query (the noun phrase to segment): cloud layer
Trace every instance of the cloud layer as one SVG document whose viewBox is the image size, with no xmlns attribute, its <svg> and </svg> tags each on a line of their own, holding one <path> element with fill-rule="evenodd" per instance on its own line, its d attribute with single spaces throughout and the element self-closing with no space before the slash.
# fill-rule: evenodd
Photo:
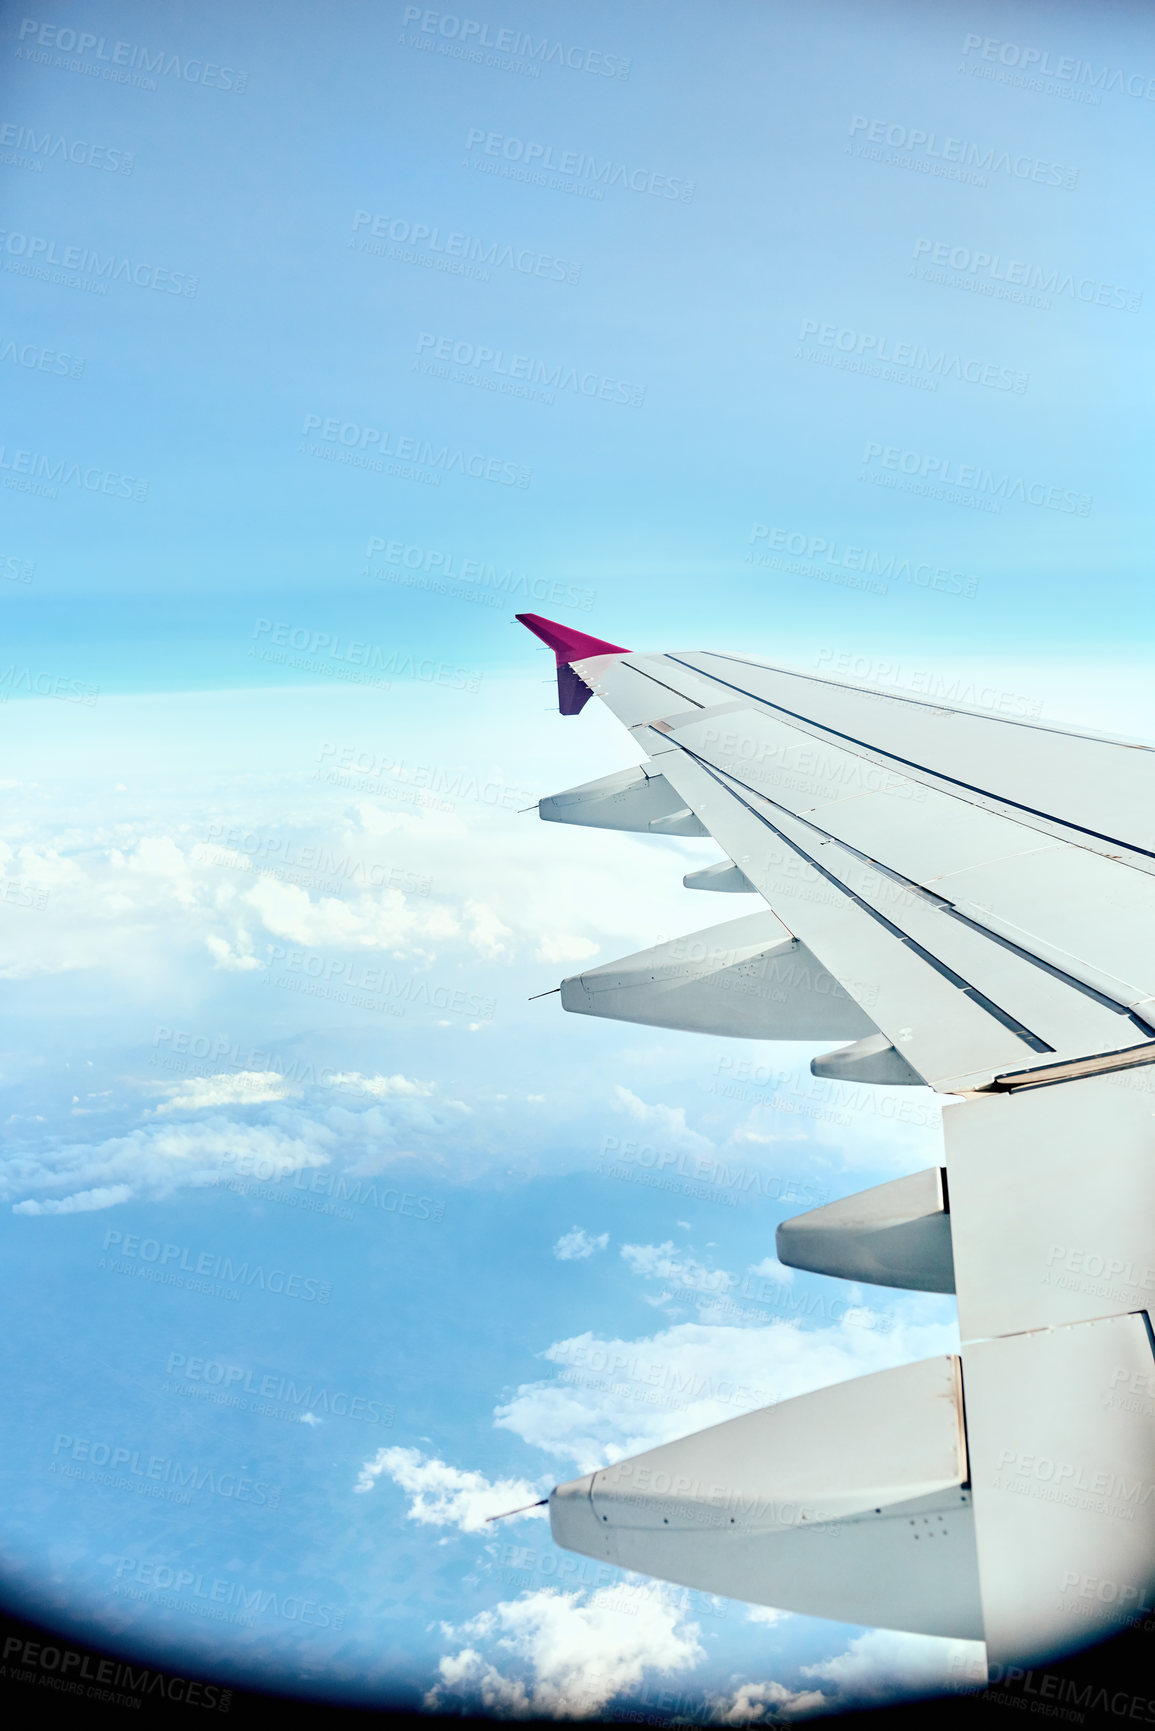
<svg viewBox="0 0 1155 1731">
<path fill-rule="evenodd" d="M 363 1466 L 354 1489 L 361 1494 L 371 1491 L 378 1479 L 384 1475 L 408 1494 L 407 1518 L 423 1525 L 455 1528 L 466 1533 L 484 1532 L 491 1518 L 516 1510 L 525 1515 L 543 1515 L 545 1510 L 525 1507 L 537 1503 L 542 1495 L 540 1487 L 516 1478 L 489 1480 L 481 1472 L 460 1470 L 437 1458 L 424 1458 L 417 1449 L 396 1446 L 383 1448 Z"/>
<path fill-rule="evenodd" d="M 809 1329 L 784 1320 L 741 1328 L 720 1323 L 682 1323 L 640 1338 L 603 1337 L 590 1332 L 552 1343 L 541 1356 L 558 1368 L 554 1377 L 520 1385 L 511 1399 L 498 1407 L 495 1422 L 579 1475 L 759 1407 L 853 1377 L 958 1348 L 954 1322 L 917 1320 L 917 1300 L 909 1318 L 888 1329 L 870 1326 L 873 1312 L 849 1309 L 836 1325 Z"/>
<path fill-rule="evenodd" d="M 678 1601 L 658 1582 L 641 1586 L 601 1588 L 589 1593 L 545 1588 L 499 1604 L 456 1629 L 445 1629 L 467 1643 L 440 1661 L 440 1680 L 424 1699 L 427 1711 L 482 1711 L 511 1717 L 588 1718 L 648 1675 L 669 1679 L 693 1670 L 704 1656 L 698 1624 L 687 1620 Z M 480 1650 L 488 1643 L 493 1657 Z"/>
</svg>

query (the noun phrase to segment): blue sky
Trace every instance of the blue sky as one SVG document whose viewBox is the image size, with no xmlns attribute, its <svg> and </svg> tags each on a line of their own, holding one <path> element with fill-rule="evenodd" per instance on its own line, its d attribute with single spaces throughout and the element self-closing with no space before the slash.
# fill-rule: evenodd
<svg viewBox="0 0 1155 1731">
<path fill-rule="evenodd" d="M 635 647 L 723 647 L 993 708 L 1148 736 L 1150 226 L 1137 220 L 1155 84 L 1155 40 L 1142 8 L 1057 6 L 511 6 L 467 18 L 412 8 L 61 5 L 48 17 L 9 8 L 3 19 L 3 595 L 5 1126 L 2 1278 L 24 1321 L 10 1333 L 4 1576 L 19 1603 L 132 1650 L 304 1691 L 587 1717 L 641 1699 L 651 1710 L 765 1722 L 964 1674 L 971 1650 L 566 1571 L 537 1515 L 485 1530 L 484 1517 L 605 1460 L 823 1383 L 950 1348 L 952 1304 L 782 1273 L 771 1257 L 780 1218 L 938 1159 L 937 1108 L 929 1096 L 812 1083 L 809 1048 L 742 1044 L 564 1017 L 543 993 L 575 969 L 729 917 L 680 887 L 713 844 L 544 829 L 523 806 L 636 756 L 604 711 L 557 717 L 548 654 L 510 622 L 525 607 Z M 680 1197 L 645 1181 L 671 1169 L 686 1179 Z"/>
</svg>

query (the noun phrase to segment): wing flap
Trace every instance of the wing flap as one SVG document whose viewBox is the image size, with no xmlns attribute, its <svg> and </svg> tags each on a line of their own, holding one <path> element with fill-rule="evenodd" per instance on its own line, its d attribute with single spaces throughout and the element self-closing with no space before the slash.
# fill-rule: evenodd
<svg viewBox="0 0 1155 1731">
<path fill-rule="evenodd" d="M 1144 1315 L 1122 1316 L 983 1342 L 963 1351 L 966 1419 L 971 1451 L 979 1571 L 990 1661 L 1031 1665 L 1119 1631 L 1143 1608 L 1149 1612 L 1155 1584 L 1155 1428 L 1150 1417 L 1155 1376 L 1149 1323 Z"/>
<path fill-rule="evenodd" d="M 1068 1324 L 1093 1316 L 1155 1307 L 1155 1257 L 1151 1224 L 1155 1217 L 1155 1071 L 1148 1067 L 1011 1093 L 986 1095 L 950 1107 L 942 1114 L 953 1223 L 960 1326 L 964 1340 Z"/>
</svg>

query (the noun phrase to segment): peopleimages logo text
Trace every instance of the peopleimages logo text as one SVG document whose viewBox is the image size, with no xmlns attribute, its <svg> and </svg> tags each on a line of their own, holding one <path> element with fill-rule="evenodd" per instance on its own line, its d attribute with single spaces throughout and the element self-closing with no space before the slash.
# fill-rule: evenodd
<svg viewBox="0 0 1155 1731">
<path fill-rule="evenodd" d="M 688 203 L 693 201 L 696 183 L 607 159 L 602 161 L 583 151 L 556 149 L 551 145 L 473 127 L 467 135 L 466 152 L 480 148 L 480 155 L 500 158 L 529 170 L 546 170 L 597 186 L 619 186 L 639 193 Z"/>
<path fill-rule="evenodd" d="M 333 456 L 357 461 L 359 467 L 385 467 L 380 458 L 395 458 L 404 463 L 413 463 L 437 474 L 457 472 L 468 477 L 523 488 L 530 486 L 532 470 L 516 463 L 406 435 L 396 435 L 387 430 L 310 413 L 305 416 L 302 435 L 315 434 L 334 448 Z"/>
<path fill-rule="evenodd" d="M 1047 50 L 1017 44 L 970 33 L 964 39 L 963 52 L 964 60 L 977 52 L 979 60 L 1028 73 L 1052 77 L 1062 81 L 1103 91 L 1114 90 L 1140 100 L 1155 100 L 1155 77 L 1131 73 L 1105 65 L 1096 70 L 1091 63 L 1072 56 L 1054 56 Z"/>
<path fill-rule="evenodd" d="M 143 1696 L 159 1694 L 162 1698 L 228 1714 L 233 1691 L 145 1668 L 135 1671 L 130 1663 L 97 1658 L 92 1654 L 29 1640 L 17 1635 L 6 1637 L 0 1657 L 12 1676 L 23 1682 L 37 1682 L 112 1704 L 138 1709 Z M 116 1693 L 121 1690 L 131 1690 L 135 1697 Z M 29 1668 L 22 1675 L 19 1667 Z"/>
<path fill-rule="evenodd" d="M 61 159 L 77 165 L 93 167 L 106 172 L 116 172 L 131 175 L 134 167 L 133 152 L 53 133 L 50 129 L 39 133 L 32 127 L 13 122 L 2 122 L 0 126 L 0 145 L 7 149 L 26 152 L 44 160 Z"/>
<path fill-rule="evenodd" d="M 948 567 L 937 567 L 891 553 L 883 554 L 871 549 L 830 538 L 763 524 L 754 524 L 748 538 L 751 547 L 765 542 L 765 549 L 774 553 L 783 553 L 817 566 L 825 563 L 842 570 L 859 572 L 896 582 L 903 581 L 920 588 L 973 597 L 977 590 L 977 578 L 968 578 Z M 759 556 L 747 555 L 747 563 L 762 562 Z"/>
<path fill-rule="evenodd" d="M 297 1406 L 314 1415 L 318 1412 L 362 1420 L 369 1423 L 392 1423 L 392 1409 L 384 1402 L 312 1385 L 277 1373 L 262 1374 L 251 1369 L 174 1351 L 168 1356 L 166 1374 L 209 1389 L 218 1387 L 227 1393 L 252 1395 L 261 1400 L 278 1402 L 291 1407 Z"/>
<path fill-rule="evenodd" d="M 825 348 L 873 361 L 904 367 L 935 381 L 941 377 L 1023 395 L 1029 383 L 1028 373 L 992 362 L 952 353 L 911 341 L 897 341 L 886 335 L 842 327 L 808 318 L 802 321 L 799 336 L 801 343 L 813 338 Z"/>
<path fill-rule="evenodd" d="M 999 254 L 920 237 L 914 242 L 913 260 L 928 259 L 933 266 L 997 283 L 1054 296 L 1064 295 L 1084 303 L 1138 313 L 1142 298 L 1141 292 L 1057 268 L 1050 268 L 1002 258 Z"/>
<path fill-rule="evenodd" d="M 343 1626 L 346 1610 L 296 1594 L 286 1594 L 233 1579 L 210 1578 L 200 1571 L 150 1559 L 144 1560 L 123 1556 L 115 1560 L 116 1591 L 124 1593 L 121 1583 L 127 1582 L 146 1590 L 139 1593 L 129 1592 L 125 1596 L 143 1598 L 166 1592 L 185 1594 L 211 1607 L 232 1607 L 240 1614 L 234 1621 L 250 1622 L 258 1615 L 269 1614 L 316 1627 L 339 1629 Z M 176 1609 L 199 1608 L 177 1599 Z"/>
<path fill-rule="evenodd" d="M 527 32 L 508 27 L 492 30 L 488 22 L 442 13 L 416 5 L 407 5 L 403 10 L 402 26 L 413 26 L 426 35 L 461 44 L 466 50 L 483 49 L 540 64 L 558 64 L 571 70 L 622 80 L 628 79 L 631 65 L 630 58 L 569 44 L 547 36 L 536 39 Z"/>
<path fill-rule="evenodd" d="M 199 1278 L 227 1280 L 241 1286 L 255 1287 L 289 1297 L 325 1304 L 330 1302 L 332 1288 L 329 1282 L 272 1269 L 267 1273 L 262 1265 L 250 1266 L 248 1261 L 234 1262 L 231 1257 L 206 1251 L 198 1255 L 187 1247 L 133 1234 L 126 1235 L 116 1229 L 110 1229 L 104 1236 L 102 1248 L 121 1257 L 132 1258 L 165 1270 L 182 1270 Z"/>
<path fill-rule="evenodd" d="M 550 362 L 488 345 L 420 332 L 417 341 L 417 356 L 429 355 L 435 361 L 449 363 L 458 370 L 422 368 L 452 378 L 459 378 L 517 392 L 519 383 L 535 388 L 521 394 L 537 395 L 552 403 L 554 392 L 569 391 L 592 399 L 638 407 L 644 403 L 645 386 L 560 362 Z"/>
<path fill-rule="evenodd" d="M 524 275 L 576 284 L 581 276 L 582 265 L 528 248 L 495 242 L 487 245 L 478 238 L 459 231 L 443 230 L 437 226 L 358 209 L 354 214 L 352 229 L 354 234 L 366 227 L 373 238 L 415 248 L 425 248 L 429 253 L 442 255 L 448 261 L 457 260 L 493 268 L 508 268 Z"/>
<path fill-rule="evenodd" d="M 150 263 L 110 253 L 104 254 L 78 244 L 58 244 L 55 239 L 13 231 L 0 231 L 0 246 L 11 260 L 18 259 L 38 272 L 48 268 L 71 271 L 79 277 L 91 278 L 97 284 L 120 281 L 139 287 L 191 298 L 196 298 L 199 279 L 186 273 L 174 272 Z M 10 262 L 5 268 L 17 268 Z"/>
<path fill-rule="evenodd" d="M 21 23 L 18 38 L 26 58 L 39 58 L 28 53 L 28 48 L 54 49 L 65 55 L 76 55 L 79 67 L 98 75 L 126 81 L 128 72 L 174 76 L 179 80 L 225 91 L 241 92 L 245 89 L 248 74 L 203 59 L 183 58 L 178 54 L 121 41 L 116 41 L 71 27 L 45 23 L 25 18 Z"/>
<path fill-rule="evenodd" d="M 975 464 L 960 464 L 953 459 L 867 442 L 862 460 L 867 465 L 878 463 L 880 473 L 886 471 L 940 488 L 957 488 L 996 500 L 1016 501 L 1069 514 L 1090 515 L 1093 500 L 1091 495 Z"/>
<path fill-rule="evenodd" d="M 54 1461 L 86 1463 L 89 1468 L 108 1467 L 110 1475 L 123 1472 L 158 1485 L 168 1485 L 181 1490 L 207 1491 L 223 1498 L 277 1509 L 282 1487 L 263 1480 L 253 1480 L 236 1472 L 204 1467 L 164 1457 L 147 1455 L 145 1451 L 105 1440 L 57 1433 L 52 1450 Z M 81 1477 L 86 1475 L 66 1473 L 66 1476 Z"/>
<path fill-rule="evenodd" d="M 1079 171 L 1054 162 L 992 146 L 982 147 L 970 141 L 896 123 L 854 115 L 849 130 L 851 138 L 861 138 L 872 145 L 886 146 L 913 161 L 926 161 L 929 168 L 934 161 L 983 174 L 1005 173 L 1013 178 L 1070 190 L 1076 187 Z"/>
<path fill-rule="evenodd" d="M 59 486 L 74 485 L 84 491 L 141 502 L 147 501 L 149 482 L 138 477 L 64 459 L 54 459 L 43 453 L 0 445 L 0 472 L 4 473 L 4 485 L 56 499 Z"/>
</svg>

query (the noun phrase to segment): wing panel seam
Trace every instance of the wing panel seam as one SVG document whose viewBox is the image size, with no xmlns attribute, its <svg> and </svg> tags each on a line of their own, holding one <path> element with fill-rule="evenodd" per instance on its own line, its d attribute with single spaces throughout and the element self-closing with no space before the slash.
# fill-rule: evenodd
<svg viewBox="0 0 1155 1731">
<path fill-rule="evenodd" d="M 1155 862 L 1155 851 L 1056 816 L 1042 810 L 923 765 L 856 736 L 834 728 L 714 675 L 703 675 L 712 678 L 758 703 L 827 734 L 889 759 L 919 773 L 950 784 L 1041 819 L 1062 829 L 1076 832 L 1127 850 Z M 696 674 L 702 672 L 673 654 L 666 657 Z"/>
<path fill-rule="evenodd" d="M 1034 1051 L 1052 1053 L 1057 1050 L 988 997 L 849 887 L 816 860 L 732 788 L 727 786 L 720 773 L 683 743 L 678 748 L 695 762 L 720 786 L 732 794 L 747 811 L 827 880 L 848 900 L 858 907 L 922 960 Z"/>
<path fill-rule="evenodd" d="M 1127 1018 L 1143 1032 L 1155 1035 L 1155 1030 L 1129 1004 L 1123 1003 L 1072 975 L 961 911 L 955 904 L 935 891 L 865 853 L 855 845 L 750 785 L 729 771 L 724 771 L 728 779 L 785 813 L 814 833 L 837 845 L 869 867 L 925 901 L 967 928 L 1113 1013 Z"/>
<path fill-rule="evenodd" d="M 1155 1034 L 1154 1030 L 1128 1004 L 1123 1004 L 1051 963 L 964 913 L 945 897 L 868 855 L 854 845 L 749 785 L 728 771 L 724 771 L 728 779 L 785 813 L 814 833 L 842 848 L 871 869 L 888 878 L 960 924 L 1113 1013 L 1127 1018 L 1145 1032 Z"/>
<path fill-rule="evenodd" d="M 621 663 L 622 668 L 627 668 L 650 681 L 679 698 L 680 701 L 687 703 L 698 709 L 703 709 L 707 706 L 668 685 L 649 672 L 624 658 Z M 711 678 L 711 675 L 702 675 L 697 669 L 687 669 L 701 678 Z"/>
<path fill-rule="evenodd" d="M 786 812 L 815 833 L 826 838 L 865 864 L 977 934 L 1059 981 L 1117 1015 L 1127 1017 L 1147 1031 L 1155 1033 L 1132 1009 L 1033 953 L 1025 947 L 985 926 L 979 921 L 964 913 L 950 900 L 865 853 L 854 845 L 787 807 L 752 788 L 737 777 L 730 778 Z"/>
</svg>

